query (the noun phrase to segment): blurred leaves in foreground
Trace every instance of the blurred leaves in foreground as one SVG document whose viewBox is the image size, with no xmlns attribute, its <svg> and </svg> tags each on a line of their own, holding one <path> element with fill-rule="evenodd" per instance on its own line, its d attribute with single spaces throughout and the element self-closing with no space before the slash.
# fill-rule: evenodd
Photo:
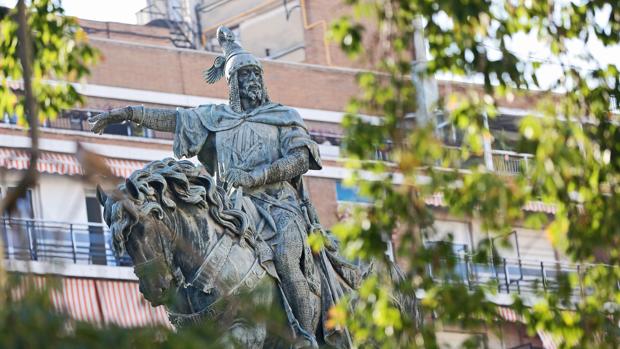
<svg viewBox="0 0 620 349">
<path fill-rule="evenodd" d="M 71 83 L 78 82 L 90 72 L 90 66 L 98 61 L 100 55 L 99 51 L 89 45 L 87 36 L 74 17 L 66 17 L 59 1 L 47 0 L 33 0 L 27 8 L 28 27 L 30 28 L 30 39 L 32 46 L 32 85 L 37 107 L 39 120 L 54 119 L 60 111 L 82 102 L 82 98 Z M 0 18 L 0 115 L 17 116 L 19 125 L 26 125 L 25 106 L 23 91 L 23 71 L 22 64 L 19 60 L 18 50 L 20 43 L 18 36 L 17 6 Z"/>
<path fill-rule="evenodd" d="M 450 327 L 473 333 L 499 334 L 501 317 L 493 300 L 497 298 L 498 286 L 494 281 L 473 283 L 463 277 L 463 264 L 484 270 L 498 265 L 499 247 L 510 248 L 510 235 L 515 227 L 539 229 L 553 244 L 556 254 L 582 266 L 574 273 L 563 273 L 557 265 L 553 288 L 541 280 L 531 297 L 515 295 L 511 308 L 521 317 L 530 337 L 542 330 L 551 335 L 561 348 L 616 348 L 620 346 L 620 271 L 620 134 L 618 61 L 612 64 L 589 50 L 592 46 L 617 47 L 620 40 L 620 9 L 616 1 L 372 0 L 346 0 L 353 13 L 334 22 L 330 33 L 350 57 L 374 62 L 363 42 L 366 34 L 373 38 L 381 57 L 371 71 L 358 73 L 359 95 L 350 102 L 343 124 L 346 131 L 345 154 L 353 174 L 344 182 L 357 186 L 361 194 L 372 199 L 372 204 L 356 207 L 348 220 L 334 227 L 348 256 L 375 260 L 379 270 L 388 270 L 386 251 L 391 240 L 396 241 L 395 259 L 405 270 L 404 282 L 392 289 L 388 272 L 381 273 L 365 282 L 355 310 L 342 306 L 333 321 L 350 327 L 357 346 L 438 348 L 437 332 Z M 487 123 L 500 117 L 500 107 L 517 105 L 529 114 L 521 119 L 512 151 L 531 154 L 530 162 L 513 175 L 504 175 L 485 166 L 485 143 L 494 142 Z M 437 215 L 472 222 L 478 240 L 458 257 L 452 247 L 434 241 L 451 239 L 438 233 L 433 226 Z M 418 110 L 414 79 L 427 79 L 435 74 L 470 82 L 440 81 L 441 96 L 429 121 Z M 412 66 L 415 23 L 422 23 L 430 60 Z M 399 291 L 419 299 L 416 312 L 395 316 L 395 296 Z M 529 213 L 522 208 L 530 201 L 538 201 L 555 208 L 555 214 Z M 446 209 L 426 206 L 425 198 L 440 196 Z M 463 346 L 479 348 L 487 344 L 474 334 Z M 458 136 L 456 147 L 447 147 L 446 129 Z M 373 159 L 377 152 L 389 153 L 389 163 Z M 362 115 L 381 115 L 381 123 L 370 123 Z M 439 131 L 435 127 L 442 121 L 451 127 Z"/>
</svg>

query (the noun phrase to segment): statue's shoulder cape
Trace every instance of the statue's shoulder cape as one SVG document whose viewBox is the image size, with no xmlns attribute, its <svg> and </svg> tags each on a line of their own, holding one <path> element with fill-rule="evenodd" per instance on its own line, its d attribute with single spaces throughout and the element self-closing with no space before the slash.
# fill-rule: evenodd
<svg viewBox="0 0 620 349">
<path fill-rule="evenodd" d="M 249 113 L 238 113 L 232 110 L 229 105 L 224 104 L 214 105 L 202 105 L 197 108 L 200 115 L 200 121 L 210 132 L 217 132 L 227 130 L 236 127 L 244 122 L 249 122 L 262 123 L 277 126 L 298 126 L 307 129 L 300 115 L 295 109 L 275 103 L 268 103 L 255 109 Z"/>
<path fill-rule="evenodd" d="M 311 140 L 307 129 L 300 115 L 295 109 L 274 103 L 268 103 L 255 109 L 249 113 L 238 113 L 232 110 L 228 105 L 222 104 L 217 105 L 213 104 L 205 105 L 190 109 L 178 109 L 177 114 L 175 136 L 173 147 L 175 156 L 179 158 L 199 155 L 199 161 L 208 166 L 214 161 L 207 159 L 207 154 L 211 152 L 205 148 L 209 134 L 232 129 L 246 122 L 261 123 L 281 127 L 288 127 L 282 138 L 286 140 L 286 150 L 302 147 L 308 148 L 311 158 L 310 169 L 322 169 L 317 143 Z"/>
</svg>

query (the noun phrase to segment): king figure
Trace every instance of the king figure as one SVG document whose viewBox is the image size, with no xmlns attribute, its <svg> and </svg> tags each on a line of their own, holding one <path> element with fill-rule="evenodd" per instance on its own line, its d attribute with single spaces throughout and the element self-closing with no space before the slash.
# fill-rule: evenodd
<svg viewBox="0 0 620 349">
<path fill-rule="evenodd" d="M 256 234 L 270 247 L 282 291 L 298 327 L 298 334 L 315 343 L 313 330 L 321 319 L 326 320 L 326 310 L 349 289 L 358 287 L 361 276 L 358 269 L 339 258 L 335 249 L 322 255 L 313 254 L 306 239 L 310 231 L 321 227 L 303 188 L 302 175 L 309 170 L 321 170 L 321 161 L 317 144 L 312 140 L 302 119 L 294 109 L 270 101 L 263 79 L 263 70 L 260 61 L 235 42 L 233 33 L 227 28 L 219 27 L 217 36 L 225 55 L 217 57 L 212 67 L 205 72 L 205 80 L 211 84 L 225 76 L 229 89 L 229 104 L 211 104 L 189 109 L 164 109 L 133 106 L 113 110 L 91 117 L 92 132 L 101 133 L 109 124 L 131 121 L 150 129 L 174 133 L 173 151 L 178 158 L 195 156 L 229 193 L 239 207 L 253 219 Z M 330 342 L 329 335 L 343 335 L 336 330 L 323 327 L 323 341 Z"/>
</svg>

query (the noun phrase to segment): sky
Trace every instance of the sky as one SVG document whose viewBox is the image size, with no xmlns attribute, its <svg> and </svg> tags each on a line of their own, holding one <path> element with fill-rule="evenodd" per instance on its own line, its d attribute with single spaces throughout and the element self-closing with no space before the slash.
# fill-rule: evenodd
<svg viewBox="0 0 620 349">
<path fill-rule="evenodd" d="M 62 4 L 67 15 L 74 16 L 85 19 L 126 23 L 132 24 L 136 24 L 136 13 L 146 6 L 146 0 L 62 0 Z M 0 0 L 0 6 L 12 7 L 16 4 L 17 0 Z"/>
</svg>

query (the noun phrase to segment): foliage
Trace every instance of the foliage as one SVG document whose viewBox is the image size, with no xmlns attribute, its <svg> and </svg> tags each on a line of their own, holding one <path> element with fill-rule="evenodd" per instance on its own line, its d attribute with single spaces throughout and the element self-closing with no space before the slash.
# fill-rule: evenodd
<svg viewBox="0 0 620 349">
<path fill-rule="evenodd" d="M 158 348 L 162 349 L 171 348 L 216 348 L 225 347 L 223 343 L 215 343 L 212 339 L 220 337 L 216 326 L 189 327 L 183 331 L 173 332 L 169 328 L 159 327 L 132 329 L 109 326 L 103 327 L 90 323 L 67 320 L 66 314 L 56 311 L 51 303 L 50 292 L 55 292 L 56 286 L 50 279 L 51 288 L 38 288 L 32 279 L 26 278 L 12 278 L 8 283 L 13 290 L 29 290 L 20 297 L 13 296 L 22 292 L 12 292 L 2 293 L 8 297 L 0 303 L 0 347 L 20 349 L 33 348 L 61 348 L 65 349 L 76 348 L 115 348 L 119 349 L 140 348 Z"/>
<path fill-rule="evenodd" d="M 452 216 L 478 220 L 490 237 L 479 242 L 470 258 L 482 264 L 496 256 L 493 245 L 506 240 L 514 225 L 543 226 L 558 252 L 579 263 L 593 263 L 578 275 L 562 278 L 556 292 L 540 292 L 533 306 L 523 299 L 515 299 L 514 309 L 523 316 L 530 336 L 538 330 L 548 331 L 563 348 L 615 348 L 620 345 L 618 276 L 620 223 L 620 132 L 617 112 L 620 84 L 617 65 L 598 64 L 585 44 L 594 40 L 605 46 L 617 45 L 620 40 L 620 10 L 615 1 L 441 0 L 348 0 L 357 18 L 344 17 L 332 24 L 330 35 L 352 57 L 364 57 L 364 33 L 379 32 L 382 57 L 372 71 L 359 74 L 360 95 L 350 102 L 344 125 L 346 132 L 345 149 L 353 175 L 348 181 L 359 186 L 362 193 L 374 199 L 374 205 L 354 211 L 352 219 L 334 228 L 349 255 L 376 260 L 387 269 L 384 252 L 392 234 L 398 239 L 397 259 L 406 269 L 405 282 L 401 283 L 399 292 L 416 293 L 421 300 L 417 314 L 389 315 L 396 307 L 385 287 L 389 278 L 384 272 L 382 280 L 368 279 L 357 301 L 363 306 L 349 314 L 343 306 L 335 323 L 349 325 L 358 347 L 373 343 L 383 347 L 437 348 L 436 332 L 445 325 L 474 331 L 484 325 L 496 330 L 497 308 L 488 302 L 496 288 L 492 284 L 468 288 L 459 281 L 452 252 L 441 245 L 425 246 L 424 242 L 438 237 L 433 232 L 433 211 L 425 205 L 424 198 L 440 192 Z M 423 68 L 422 77 L 437 73 L 468 77 L 481 83 L 464 92 L 445 94 L 437 105 L 438 113 L 457 128 L 463 140 L 458 150 L 446 148 L 433 124 L 419 122 L 412 128 L 411 115 L 416 112 L 416 92 L 411 83 L 413 22 L 423 20 L 431 59 Z M 520 139 L 517 151 L 533 154 L 533 162 L 517 176 L 503 176 L 482 166 L 483 144 L 492 137 L 485 123 L 498 115 L 498 106 L 534 95 L 537 102 L 519 125 Z M 527 215 L 521 207 L 530 200 L 541 200 L 556 207 L 556 215 Z M 549 51 L 545 61 L 535 60 L 514 43 L 538 42 Z M 369 160 L 377 149 L 390 151 L 392 165 Z M 360 113 L 382 116 L 382 124 L 373 124 L 360 117 Z M 380 180 L 366 181 L 368 171 Z M 555 66 L 557 75 L 542 74 Z M 579 288 L 586 293 L 575 301 Z M 476 336 L 468 345 L 478 345 Z M 395 178 L 403 181 L 393 186 Z"/>
<path fill-rule="evenodd" d="M 77 82 L 89 73 L 89 66 L 97 61 L 100 53 L 88 44 L 86 33 L 79 27 L 75 18 L 63 16 L 64 12 L 58 1 L 48 0 L 35 0 L 28 8 L 28 24 L 30 29 L 33 52 L 32 82 L 39 118 L 42 121 L 48 118 L 53 119 L 62 109 L 66 109 L 82 101 L 74 86 L 66 82 Z M 16 19 L 16 7 L 0 19 L 0 115 L 17 115 L 20 124 L 26 124 L 24 95 L 20 92 L 22 84 L 23 70 L 18 57 L 18 23 Z"/>
</svg>

